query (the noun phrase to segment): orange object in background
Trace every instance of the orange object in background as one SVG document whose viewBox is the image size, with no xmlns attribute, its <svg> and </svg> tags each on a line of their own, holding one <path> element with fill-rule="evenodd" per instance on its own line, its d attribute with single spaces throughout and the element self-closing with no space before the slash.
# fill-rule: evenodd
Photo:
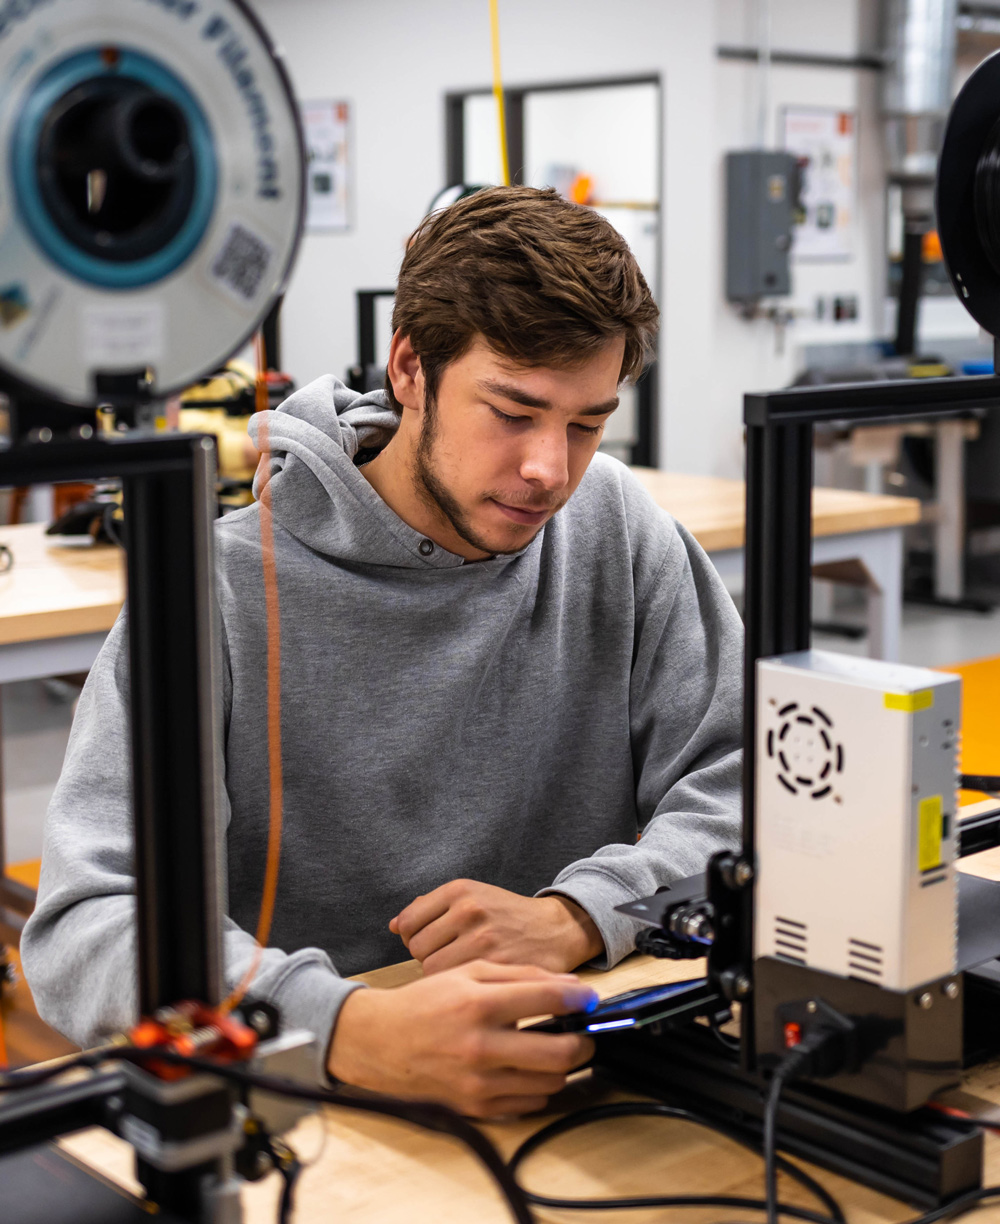
<svg viewBox="0 0 1000 1224">
<path fill-rule="evenodd" d="M 570 201 L 582 205 L 588 205 L 592 202 L 594 184 L 591 176 L 584 174 L 577 174 L 570 185 L 569 196 Z"/>
<path fill-rule="evenodd" d="M 938 232 L 934 229 L 924 234 L 922 241 L 922 260 L 925 262 L 940 262 L 943 257 L 941 242 Z"/>
<path fill-rule="evenodd" d="M 962 742 L 960 766 L 962 773 L 1000 775 L 1000 708 L 996 697 L 1000 692 L 1000 655 L 939 668 L 935 670 L 961 675 L 962 679 Z M 985 797 L 981 793 L 962 790 L 959 795 L 960 805 L 980 801 Z"/>
</svg>

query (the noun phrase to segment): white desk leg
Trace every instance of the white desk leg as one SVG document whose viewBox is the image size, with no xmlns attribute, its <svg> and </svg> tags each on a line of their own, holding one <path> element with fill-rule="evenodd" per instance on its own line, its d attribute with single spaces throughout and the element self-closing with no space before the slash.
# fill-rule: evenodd
<svg viewBox="0 0 1000 1224">
<path fill-rule="evenodd" d="M 903 540 L 902 531 L 885 532 L 885 539 L 879 542 L 878 549 L 884 554 L 882 563 L 877 571 L 869 565 L 879 585 L 879 590 L 869 589 L 867 614 L 869 631 L 868 656 L 891 662 L 898 661 L 901 642 Z"/>
<path fill-rule="evenodd" d="M 879 530 L 813 539 L 812 562 L 818 564 L 855 559 L 863 563 L 876 586 L 867 590 L 869 631 L 868 655 L 893 662 L 899 659 L 902 603 L 903 528 L 888 528 Z"/>
<path fill-rule="evenodd" d="M 964 594 L 965 500 L 964 467 L 964 446 L 966 435 L 966 424 L 963 420 L 939 421 L 935 426 L 936 493 L 937 521 L 935 527 L 935 553 L 934 560 L 935 594 L 938 599 L 959 600 Z"/>
</svg>

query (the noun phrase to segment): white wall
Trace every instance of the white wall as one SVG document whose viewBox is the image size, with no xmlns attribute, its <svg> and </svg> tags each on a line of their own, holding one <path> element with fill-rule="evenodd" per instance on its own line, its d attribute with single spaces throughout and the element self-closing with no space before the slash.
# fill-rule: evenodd
<svg viewBox="0 0 1000 1224">
<path fill-rule="evenodd" d="M 885 287 L 884 244 L 884 195 L 876 73 L 870 71 L 772 64 L 767 95 L 770 103 L 764 125 L 769 146 L 777 148 L 781 108 L 792 104 L 858 112 L 858 218 L 853 259 L 839 263 L 792 263 L 792 296 L 779 302 L 796 316 L 782 335 L 768 319 L 745 320 L 723 299 L 721 262 L 712 324 L 714 341 L 721 358 L 712 385 L 711 416 L 719 428 L 714 448 L 702 448 L 696 470 L 724 475 L 738 474 L 742 461 L 741 398 L 744 391 L 786 386 L 801 367 L 801 348 L 806 344 L 868 341 L 882 336 Z M 850 56 L 876 45 L 876 0 L 840 0 L 832 5 L 818 0 L 772 0 L 772 49 Z M 760 75 L 755 64 L 719 59 L 714 67 L 716 166 L 715 190 L 720 203 L 713 240 L 721 261 L 724 244 L 723 155 L 726 150 L 757 146 Z M 753 45 L 757 37 L 756 0 L 717 0 L 717 37 L 720 45 Z M 859 301 L 857 322 L 815 322 L 811 317 L 816 295 L 854 295 Z"/>
<path fill-rule="evenodd" d="M 796 344 L 810 338 L 808 327 L 792 328 L 784 354 L 777 354 L 772 324 L 742 321 L 723 300 L 723 152 L 753 145 L 756 113 L 755 68 L 715 57 L 717 43 L 748 45 L 755 35 L 753 0 L 500 0 L 503 70 L 509 84 L 661 73 L 664 141 L 661 385 L 661 463 L 677 471 L 738 475 L 742 459 L 741 394 L 748 389 L 783 385 L 795 370 Z M 354 289 L 392 285 L 406 238 L 444 182 L 444 93 L 488 84 L 492 78 L 487 0 L 256 0 L 255 7 L 286 53 L 295 86 L 301 98 L 346 97 L 354 104 L 354 227 L 349 233 L 307 235 L 287 298 L 284 320 L 284 363 L 301 383 L 329 369 L 340 375 L 356 354 Z M 810 303 L 818 291 L 856 293 L 862 317 L 829 338 L 870 338 L 882 334 L 883 226 L 876 88 L 872 72 L 772 67 L 770 137 L 776 134 L 777 108 L 788 102 L 856 109 L 860 117 L 861 224 L 856 255 L 850 265 L 796 267 L 795 302 Z M 875 0 L 771 0 L 773 47 L 848 55 L 872 46 Z"/>
</svg>

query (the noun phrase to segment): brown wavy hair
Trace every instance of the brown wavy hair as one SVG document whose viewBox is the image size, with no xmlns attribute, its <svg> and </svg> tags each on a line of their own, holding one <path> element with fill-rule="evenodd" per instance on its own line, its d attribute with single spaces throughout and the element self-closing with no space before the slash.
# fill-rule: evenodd
<svg viewBox="0 0 1000 1224">
<path fill-rule="evenodd" d="M 479 336 L 497 352 L 526 366 L 573 367 L 619 336 L 626 340 L 620 379 L 636 379 L 654 353 L 659 311 L 629 246 L 609 222 L 592 209 L 566 201 L 553 190 L 514 186 L 486 188 L 426 217 L 410 239 L 398 280 L 391 326 L 408 336 L 423 369 L 428 397 L 433 402 L 444 368 L 462 356 Z M 386 390 L 391 405 L 399 407 L 387 377 Z"/>
</svg>

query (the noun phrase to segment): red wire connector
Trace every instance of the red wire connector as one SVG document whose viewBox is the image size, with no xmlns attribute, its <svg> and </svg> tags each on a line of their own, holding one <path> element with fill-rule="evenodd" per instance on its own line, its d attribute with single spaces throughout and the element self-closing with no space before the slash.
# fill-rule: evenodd
<svg viewBox="0 0 1000 1224">
<path fill-rule="evenodd" d="M 209 1058 L 222 1064 L 229 1064 L 248 1060 L 256 1050 L 258 1039 L 254 1031 L 222 1009 L 191 1001 L 158 1010 L 153 1016 L 142 1019 L 130 1034 L 132 1045 L 141 1049 L 167 1050 L 184 1057 Z M 190 1069 L 151 1057 L 145 1064 L 146 1070 L 164 1080 L 178 1080 L 192 1073 Z"/>
</svg>

